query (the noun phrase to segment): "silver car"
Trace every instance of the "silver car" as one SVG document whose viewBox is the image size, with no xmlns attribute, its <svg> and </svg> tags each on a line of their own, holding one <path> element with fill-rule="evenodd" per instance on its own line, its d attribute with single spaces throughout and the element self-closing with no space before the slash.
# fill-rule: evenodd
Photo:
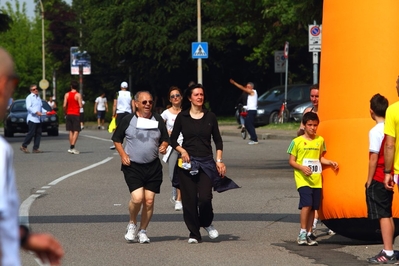
<svg viewBox="0 0 399 266">
<path fill-rule="evenodd" d="M 303 113 L 306 108 L 311 107 L 312 107 L 312 103 L 310 101 L 305 103 L 300 104 L 293 108 L 290 114 L 290 118 L 297 122 L 300 122 L 302 119 Z"/>
</svg>

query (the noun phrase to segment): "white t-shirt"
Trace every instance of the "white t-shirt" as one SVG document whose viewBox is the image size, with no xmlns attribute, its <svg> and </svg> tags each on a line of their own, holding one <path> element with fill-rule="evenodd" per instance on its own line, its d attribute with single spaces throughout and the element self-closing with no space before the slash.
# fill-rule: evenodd
<svg viewBox="0 0 399 266">
<path fill-rule="evenodd" d="M 106 109 L 105 102 L 106 104 L 107 100 L 106 97 L 97 97 L 95 101 L 97 104 L 97 110 L 100 111 L 105 111 Z"/>
<path fill-rule="evenodd" d="M 167 109 L 162 112 L 161 116 L 164 120 L 166 124 L 166 129 L 167 127 L 168 132 L 173 130 L 174 125 L 177 114 L 174 114 L 172 113 Z M 177 141 L 181 147 L 183 140 L 183 136 L 181 132 L 177 140 Z"/>
<path fill-rule="evenodd" d="M 83 107 L 85 103 L 86 102 L 82 100 L 82 107 L 80 109 L 80 113 L 84 113 L 84 107 Z"/>
<path fill-rule="evenodd" d="M 130 92 L 131 91 L 126 91 L 122 90 L 118 92 L 115 98 L 116 99 L 117 99 L 116 111 L 117 115 L 119 113 L 132 113 L 132 96 Z"/>
<path fill-rule="evenodd" d="M 381 144 L 384 138 L 384 122 L 379 122 L 381 123 L 377 123 L 369 132 L 369 151 L 373 153 L 379 154 L 381 148 Z"/>
<path fill-rule="evenodd" d="M 257 110 L 257 106 L 258 98 L 257 91 L 253 89 L 254 94 L 252 95 L 248 94 L 247 103 L 247 110 Z"/>
</svg>

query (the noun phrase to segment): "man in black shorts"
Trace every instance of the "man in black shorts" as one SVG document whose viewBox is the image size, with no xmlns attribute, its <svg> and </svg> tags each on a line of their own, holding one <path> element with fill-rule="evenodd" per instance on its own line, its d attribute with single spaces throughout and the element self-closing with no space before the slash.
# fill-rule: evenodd
<svg viewBox="0 0 399 266">
<path fill-rule="evenodd" d="M 126 230 L 125 239 L 129 242 L 134 242 L 137 236 L 139 243 L 148 243 L 151 241 L 147 236 L 146 230 L 152 216 L 154 203 L 155 195 L 159 193 L 163 175 L 162 170 L 162 166 L 159 159 L 159 153 L 165 154 L 168 146 L 169 138 L 164 121 L 159 114 L 151 113 L 153 101 L 151 94 L 146 91 L 139 91 L 135 96 L 134 103 L 136 108 L 136 112 L 128 115 L 119 123 L 112 137 L 116 149 L 120 155 L 122 164 L 121 169 L 122 170 L 131 195 L 129 205 L 130 221 Z M 142 206 L 140 228 L 137 227 L 137 216 Z M 125 147 L 121 146 L 126 136 L 126 142 Z"/>
</svg>

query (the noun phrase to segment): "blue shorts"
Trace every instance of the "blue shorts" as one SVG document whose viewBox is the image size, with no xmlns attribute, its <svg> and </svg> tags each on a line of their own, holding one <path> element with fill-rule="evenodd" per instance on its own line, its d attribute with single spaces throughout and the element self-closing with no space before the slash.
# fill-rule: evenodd
<svg viewBox="0 0 399 266">
<path fill-rule="evenodd" d="M 105 117 L 105 115 L 106 111 L 101 111 L 97 110 L 97 119 L 104 119 Z"/>
<path fill-rule="evenodd" d="M 303 186 L 305 187 L 300 187 L 298 190 L 300 197 L 299 205 L 298 209 L 302 209 L 304 207 L 312 207 L 313 210 L 317 210 L 320 208 L 321 196 L 321 188 L 311 188 L 307 186 Z"/>
</svg>

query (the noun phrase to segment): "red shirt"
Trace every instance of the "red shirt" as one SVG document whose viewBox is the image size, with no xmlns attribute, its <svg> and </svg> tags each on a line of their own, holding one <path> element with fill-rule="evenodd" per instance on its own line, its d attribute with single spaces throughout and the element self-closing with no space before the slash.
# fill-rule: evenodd
<svg viewBox="0 0 399 266">
<path fill-rule="evenodd" d="M 66 114 L 69 115 L 73 115 L 80 116 L 80 109 L 79 102 L 75 99 L 75 95 L 78 93 L 76 91 L 72 91 L 68 93 L 67 104 Z"/>
<path fill-rule="evenodd" d="M 386 138 L 384 137 L 383 141 L 382 141 L 380 150 L 378 155 L 377 166 L 374 174 L 373 179 L 379 182 L 384 182 L 385 175 L 384 172 L 385 167 L 384 162 L 384 150 L 385 142 Z"/>
</svg>

